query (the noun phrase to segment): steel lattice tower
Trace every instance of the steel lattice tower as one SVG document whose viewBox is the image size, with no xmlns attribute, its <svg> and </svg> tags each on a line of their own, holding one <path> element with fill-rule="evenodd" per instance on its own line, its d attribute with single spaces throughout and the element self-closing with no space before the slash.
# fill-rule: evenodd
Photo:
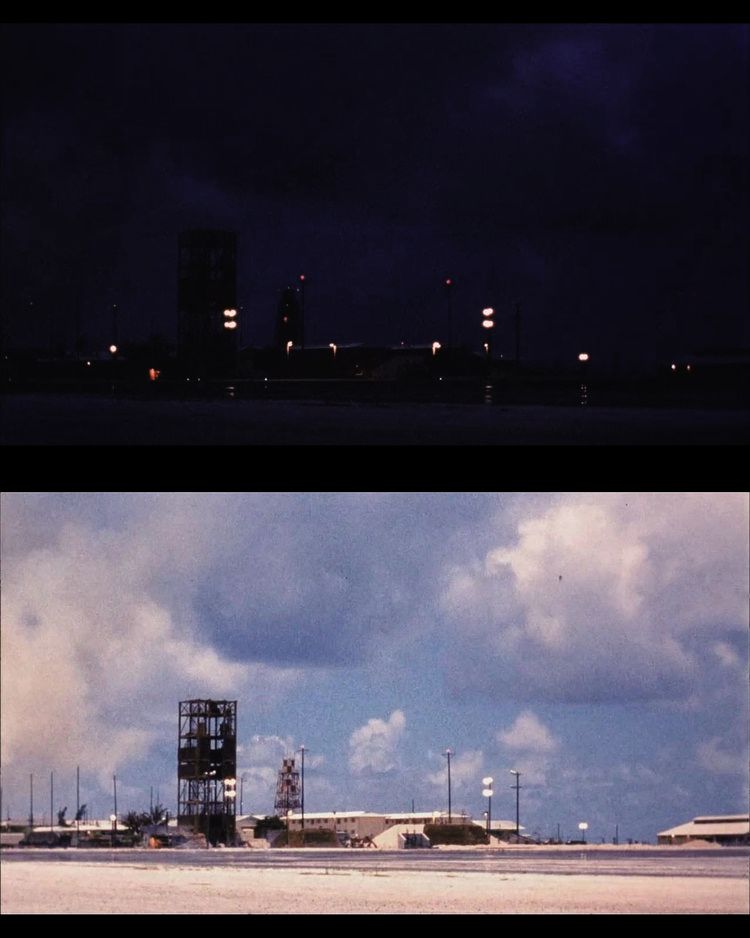
<svg viewBox="0 0 750 938">
<path fill-rule="evenodd" d="M 236 762 L 237 702 L 224 700 L 188 700 L 179 703 L 178 780 L 178 823 L 205 834 L 210 843 L 233 844 L 235 835 L 236 787 Z"/>
<path fill-rule="evenodd" d="M 300 807 L 301 803 L 301 792 L 299 772 L 295 768 L 295 758 L 285 758 L 282 763 L 282 767 L 278 773 L 277 787 L 274 807 L 277 812 L 283 812 L 284 818 L 291 811 Z"/>
</svg>

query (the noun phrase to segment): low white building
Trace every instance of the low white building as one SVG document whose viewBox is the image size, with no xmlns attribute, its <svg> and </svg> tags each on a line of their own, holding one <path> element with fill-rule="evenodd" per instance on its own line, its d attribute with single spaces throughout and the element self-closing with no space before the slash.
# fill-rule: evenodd
<svg viewBox="0 0 750 938">
<path fill-rule="evenodd" d="M 686 823 L 659 833 L 656 838 L 659 845 L 683 844 L 698 840 L 706 841 L 726 845 L 745 845 L 750 844 L 750 814 L 726 816 L 700 816 Z"/>
<path fill-rule="evenodd" d="M 397 826 L 402 826 L 414 833 L 422 833 L 426 824 L 449 824 L 447 812 L 435 811 L 423 812 L 382 813 L 343 810 L 324 812 L 304 812 L 305 830 L 334 830 L 350 839 L 362 840 L 366 838 L 373 839 L 387 829 Z M 302 830 L 302 815 L 298 811 L 289 815 L 289 830 L 294 831 Z M 472 823 L 472 818 L 464 814 L 452 813 L 450 824 L 465 824 Z"/>
<path fill-rule="evenodd" d="M 347 839 L 357 839 L 372 838 L 385 829 L 387 825 L 383 814 L 360 811 L 349 811 L 343 810 L 326 812 L 305 812 L 304 818 L 305 830 L 334 830 L 339 833 L 346 835 Z M 302 813 L 292 813 L 288 819 L 290 831 L 297 831 L 302 829 Z"/>
</svg>

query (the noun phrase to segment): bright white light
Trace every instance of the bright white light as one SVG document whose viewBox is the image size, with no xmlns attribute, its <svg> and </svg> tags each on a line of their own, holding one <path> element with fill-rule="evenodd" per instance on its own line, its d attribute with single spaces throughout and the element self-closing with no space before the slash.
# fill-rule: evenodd
<svg viewBox="0 0 750 938">
<path fill-rule="evenodd" d="M 580 822 L 578 825 L 579 830 L 580 830 L 584 831 L 588 829 L 588 825 L 589 826 L 587 822 Z"/>
<path fill-rule="evenodd" d="M 588 353 L 583 352 L 578 355 L 578 360 L 582 362 L 585 362 L 589 360 L 589 356 Z"/>
<path fill-rule="evenodd" d="M 494 309 L 489 307 L 484 309 L 483 308 L 482 313 L 485 318 L 489 318 L 493 316 L 494 314 Z"/>
<path fill-rule="evenodd" d="M 509 770 L 511 775 L 512 774 L 513 774 L 517 776 L 521 774 L 516 770 L 512 769 L 514 770 Z"/>
<path fill-rule="evenodd" d="M 224 323 L 224 328 L 227 329 L 232 330 L 236 328 L 237 326 L 237 322 L 233 320 L 229 320 Z"/>
<path fill-rule="evenodd" d="M 494 323 L 491 319 L 486 319 L 482 321 L 482 326 L 486 329 L 490 329 L 494 327 Z"/>
<path fill-rule="evenodd" d="M 441 343 L 436 341 L 432 343 L 432 352 L 434 356 L 441 347 Z"/>
<path fill-rule="evenodd" d="M 486 777 L 482 779 L 482 784 L 485 786 L 491 786 L 493 782 L 493 778 L 491 777 Z"/>
<path fill-rule="evenodd" d="M 672 371 L 676 371 L 677 367 L 675 363 L 672 363 L 671 366 L 670 365 Z"/>
<path fill-rule="evenodd" d="M 329 343 L 329 348 L 331 348 L 334 358 L 335 358 L 337 350 L 337 345 L 334 343 Z"/>
<path fill-rule="evenodd" d="M 226 790 L 225 795 L 226 799 L 234 799 L 238 796 L 237 795 L 236 791 L 233 790 L 227 791 Z"/>
<path fill-rule="evenodd" d="M 112 355 L 116 353 L 118 349 L 117 345 L 113 344 L 109 346 L 109 351 Z"/>
<path fill-rule="evenodd" d="M 237 316 L 237 312 L 236 309 L 225 309 L 224 312 L 224 316 L 227 318 L 233 318 Z"/>
<path fill-rule="evenodd" d="M 117 820 L 117 816 L 115 814 L 111 814 L 110 816 L 110 820 L 111 822 L 115 822 Z"/>
<path fill-rule="evenodd" d="M 483 796 L 488 798 L 492 796 L 493 792 L 494 791 L 490 788 L 484 788 L 482 792 Z"/>
</svg>

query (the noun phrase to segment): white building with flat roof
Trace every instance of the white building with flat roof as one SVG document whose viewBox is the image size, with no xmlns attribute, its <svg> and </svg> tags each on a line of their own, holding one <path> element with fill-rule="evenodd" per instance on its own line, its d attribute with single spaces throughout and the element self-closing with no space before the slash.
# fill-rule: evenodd
<svg viewBox="0 0 750 938">
<path fill-rule="evenodd" d="M 449 823 L 447 812 L 437 811 L 419 812 L 383 813 L 360 811 L 343 810 L 323 812 L 304 812 L 305 830 L 334 830 L 350 839 L 373 838 L 387 829 L 396 826 L 407 826 L 415 832 L 422 832 L 425 825 Z M 302 830 L 302 816 L 300 812 L 294 812 L 288 817 L 290 831 Z M 451 824 L 472 824 L 471 816 L 452 812 Z"/>
</svg>

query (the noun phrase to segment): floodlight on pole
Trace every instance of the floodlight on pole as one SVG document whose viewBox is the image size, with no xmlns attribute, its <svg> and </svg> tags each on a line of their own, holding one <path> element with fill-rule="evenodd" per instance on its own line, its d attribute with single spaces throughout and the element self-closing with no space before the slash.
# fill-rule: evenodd
<svg viewBox="0 0 750 938">
<path fill-rule="evenodd" d="M 580 822 L 577 826 L 582 833 L 584 845 L 586 842 L 586 832 L 589 826 L 587 822 Z"/>
<path fill-rule="evenodd" d="M 486 827 L 486 831 L 488 838 L 491 836 L 491 802 L 493 791 L 492 786 L 493 782 L 493 778 L 489 776 L 482 779 L 482 783 L 484 787 L 482 793 L 488 800 L 488 809 L 486 813 L 487 820 Z"/>
</svg>

